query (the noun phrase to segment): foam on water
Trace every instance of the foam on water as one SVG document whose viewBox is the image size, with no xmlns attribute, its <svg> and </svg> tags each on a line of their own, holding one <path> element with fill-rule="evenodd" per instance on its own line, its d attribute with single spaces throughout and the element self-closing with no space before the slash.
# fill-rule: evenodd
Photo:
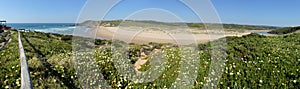
<svg viewBox="0 0 300 89">
<path fill-rule="evenodd" d="M 66 34 L 68 34 L 69 35 L 73 33 L 74 29 L 77 29 L 77 27 L 73 26 L 72 27 L 73 23 L 9 23 L 10 24 L 7 24 L 15 29 L 23 29 L 35 31 L 50 33 Z"/>
</svg>

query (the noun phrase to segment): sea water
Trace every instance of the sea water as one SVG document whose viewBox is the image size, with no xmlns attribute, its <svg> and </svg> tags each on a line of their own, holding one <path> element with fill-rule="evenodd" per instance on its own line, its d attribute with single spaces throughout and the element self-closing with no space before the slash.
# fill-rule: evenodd
<svg viewBox="0 0 300 89">
<path fill-rule="evenodd" d="M 67 34 L 69 35 L 74 33 L 73 32 L 76 27 L 75 28 L 74 23 L 8 23 L 7 25 L 12 27 L 14 29 L 24 29 L 26 30 L 35 31 L 49 33 Z"/>
<path fill-rule="evenodd" d="M 268 32 L 255 32 L 258 34 L 263 35 L 270 34 Z"/>
<path fill-rule="evenodd" d="M 31 31 L 35 31 L 47 33 L 54 33 L 68 35 L 72 35 L 85 37 L 101 39 L 107 39 L 105 38 L 100 36 L 96 36 L 90 28 L 83 26 L 74 26 L 75 23 L 8 23 L 7 25 L 12 27 L 14 29 L 23 29 Z"/>
</svg>

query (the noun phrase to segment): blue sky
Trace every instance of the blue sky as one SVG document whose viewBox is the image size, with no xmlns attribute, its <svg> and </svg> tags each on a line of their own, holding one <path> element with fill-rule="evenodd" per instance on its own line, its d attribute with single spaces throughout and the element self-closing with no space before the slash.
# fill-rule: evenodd
<svg viewBox="0 0 300 89">
<path fill-rule="evenodd" d="M 285 26 L 293 26 L 300 25 L 300 12 L 299 8 L 300 4 L 300 0 L 211 0 L 213 5 L 215 6 L 217 12 L 223 23 L 249 24 L 262 25 Z M 76 22 L 79 15 L 87 0 L 1 0 L 0 15 L 0 19 L 5 19 L 12 23 L 71 23 Z M 124 19 L 129 15 L 139 10 L 150 8 L 159 8 L 171 12 L 185 21 L 194 22 L 200 21 L 198 18 L 191 10 L 181 3 L 175 0 L 125 0 L 113 8 L 107 15 L 104 19 Z M 102 6 L 96 6 L 95 11 L 100 7 Z"/>
</svg>

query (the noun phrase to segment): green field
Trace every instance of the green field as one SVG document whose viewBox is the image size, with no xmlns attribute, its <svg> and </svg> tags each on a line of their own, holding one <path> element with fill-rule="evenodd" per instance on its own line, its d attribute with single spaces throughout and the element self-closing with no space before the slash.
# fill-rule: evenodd
<svg viewBox="0 0 300 89">
<path fill-rule="evenodd" d="M 267 89 L 271 88 L 284 89 L 290 88 L 295 89 L 300 88 L 300 54 L 300 33 L 293 33 L 269 37 L 256 34 L 252 34 L 241 37 L 226 37 L 227 44 L 226 49 L 227 56 L 223 73 L 217 88 L 263 88 Z M 22 32 L 21 35 L 24 48 L 28 62 L 33 87 L 38 89 L 51 88 L 57 89 L 66 88 L 72 89 L 81 88 L 85 88 L 81 84 L 77 76 L 72 59 L 72 37 L 56 34 L 52 34 L 36 32 Z M 167 66 L 160 77 L 150 83 L 136 83 L 120 75 L 120 71 L 117 70 L 112 59 L 111 41 L 100 40 L 96 40 L 95 45 L 96 64 L 100 73 L 102 74 L 107 84 L 114 88 L 131 88 L 135 89 L 146 88 L 170 88 L 180 73 L 180 69 L 181 61 L 187 61 L 179 56 L 179 50 L 178 46 L 169 44 L 156 44 L 156 43 L 141 45 L 130 44 L 128 52 L 130 56 L 130 61 L 132 64 L 140 57 L 141 49 L 145 49 L 141 52 L 148 51 L 152 51 L 155 49 L 161 49 L 167 60 L 166 63 Z M 12 40 L 4 49 L 0 51 L 0 88 L 9 88 L 16 89 L 20 88 L 20 63 L 17 36 L 17 31 L 11 31 Z M 218 40 L 213 42 L 202 44 L 198 44 L 198 63 L 190 63 L 198 67 L 197 78 L 192 83 L 194 88 L 203 88 L 207 79 L 209 69 L 211 62 L 217 60 L 211 58 L 210 53 L 212 49 L 210 43 L 218 42 Z M 148 61 L 139 71 L 144 71 L 151 68 L 151 65 Z M 86 83 L 97 87 L 97 81 L 90 81 Z M 86 79 L 93 80 L 93 78 L 87 76 Z M 93 66 L 92 64 L 86 66 Z"/>
</svg>

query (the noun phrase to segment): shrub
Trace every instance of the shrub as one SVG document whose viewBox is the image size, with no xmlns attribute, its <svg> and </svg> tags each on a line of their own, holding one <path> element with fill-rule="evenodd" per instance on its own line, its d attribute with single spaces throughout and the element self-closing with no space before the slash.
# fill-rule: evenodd
<svg viewBox="0 0 300 89">
<path fill-rule="evenodd" d="M 243 38 L 252 37 L 265 38 L 266 36 L 255 33 L 251 33 L 251 34 L 243 36 L 242 35 Z"/>
<path fill-rule="evenodd" d="M 65 35 L 61 37 L 61 40 L 66 41 L 68 41 L 72 39 L 72 36 L 70 35 Z"/>
<path fill-rule="evenodd" d="M 3 37 L 0 38 L 0 43 L 5 42 L 7 40 Z"/>
</svg>

